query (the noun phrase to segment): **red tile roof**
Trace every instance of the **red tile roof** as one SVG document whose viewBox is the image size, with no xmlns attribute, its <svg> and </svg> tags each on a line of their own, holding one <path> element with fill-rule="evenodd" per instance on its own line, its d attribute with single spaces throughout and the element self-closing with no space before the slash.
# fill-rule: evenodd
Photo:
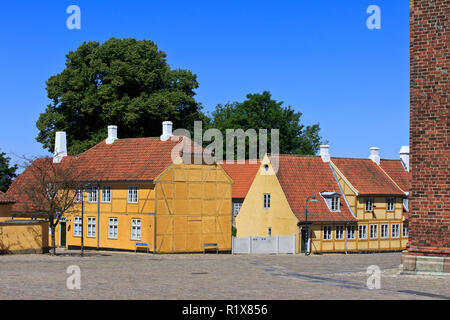
<svg viewBox="0 0 450 320">
<path fill-rule="evenodd" d="M 34 161 L 20 176 L 15 179 L 7 193 L 19 201 L 13 207 L 13 212 L 41 212 L 40 208 L 34 207 L 35 199 L 31 199 L 30 193 L 36 193 L 29 186 L 34 184 L 43 185 L 35 180 L 40 176 L 35 170 L 41 169 L 48 170 L 50 176 L 54 168 L 67 168 L 73 182 L 101 182 L 124 181 L 147 182 L 152 181 L 172 163 L 172 159 L 179 155 L 182 150 L 187 154 L 200 154 L 204 149 L 195 149 L 196 144 L 189 139 L 180 137 L 175 137 L 166 141 L 161 141 L 159 137 L 146 138 L 117 139 L 111 144 L 107 144 L 103 141 L 77 156 L 69 157 L 64 157 L 60 164 L 52 164 L 52 158 L 41 158 Z M 183 149 L 184 146 L 190 146 L 190 149 Z"/>
<path fill-rule="evenodd" d="M 385 195 L 404 195 L 403 191 L 397 187 L 387 175 L 376 163 L 369 159 L 341 158 L 331 158 L 332 163 L 334 163 L 339 170 L 358 192 L 359 194 L 376 195 L 374 194 Z"/>
<path fill-rule="evenodd" d="M 70 166 L 76 169 L 74 171 L 76 176 L 73 180 L 80 181 L 102 182 L 111 181 L 152 181 L 168 167 L 172 162 L 172 152 L 175 158 L 179 154 L 183 147 L 182 143 L 189 143 L 190 140 L 177 137 L 166 141 L 161 141 L 159 137 L 151 137 L 149 138 L 138 138 L 120 139 L 116 140 L 111 144 L 106 144 L 104 141 L 75 157 L 64 158 L 62 163 L 71 162 Z"/>
<path fill-rule="evenodd" d="M 410 188 L 411 172 L 406 171 L 403 165 L 400 160 L 381 159 L 380 164 L 381 167 L 395 182 L 404 192 L 409 192 Z"/>
<path fill-rule="evenodd" d="M 329 163 L 324 163 L 320 156 L 290 155 L 279 155 L 279 167 L 277 175 L 279 181 L 293 212 L 300 221 L 304 221 L 305 217 L 306 201 L 308 197 L 314 194 L 319 202 L 309 202 L 308 207 L 308 221 L 334 221 L 338 222 L 351 221 L 356 221 L 345 201 L 344 196 L 341 191 L 330 167 Z M 340 212 L 331 212 L 324 200 L 320 195 L 321 192 L 336 192 L 341 194 L 340 201 Z M 271 159 L 273 163 L 273 156 Z"/>
<path fill-rule="evenodd" d="M 3 204 L 12 204 L 16 202 L 13 198 L 0 191 L 0 205 Z"/>
<path fill-rule="evenodd" d="M 31 163 L 13 182 L 7 192 L 7 195 L 17 200 L 17 201 L 12 207 L 12 212 L 28 213 L 41 212 L 40 208 L 34 206 L 36 197 L 40 197 L 37 187 L 43 183 L 37 180 L 45 174 L 37 173 L 42 169 L 50 175 L 52 158 L 38 158 Z"/>
<path fill-rule="evenodd" d="M 253 161 L 246 160 L 245 163 L 240 163 L 236 162 L 227 164 L 225 160 L 221 165 L 234 182 L 232 189 L 232 198 L 245 198 L 252 183 L 260 166 L 261 162 L 259 160 Z"/>
</svg>

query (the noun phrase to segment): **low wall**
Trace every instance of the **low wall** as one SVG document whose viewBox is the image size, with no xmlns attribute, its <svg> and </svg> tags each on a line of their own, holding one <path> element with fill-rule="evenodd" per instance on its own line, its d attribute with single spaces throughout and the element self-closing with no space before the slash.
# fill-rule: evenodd
<svg viewBox="0 0 450 320">
<path fill-rule="evenodd" d="M 291 254 L 295 254 L 295 234 L 290 236 L 254 237 L 245 237 L 241 238 L 233 237 L 232 240 L 232 253 L 235 254 L 280 254 L 278 253 L 285 254 L 289 253 Z"/>
<path fill-rule="evenodd" d="M 49 247 L 48 238 L 48 222 L 43 221 L 21 220 L 10 220 L 6 221 L 0 222 L 0 254 L 14 254 L 37 253 L 41 253 L 48 252 Z"/>
</svg>

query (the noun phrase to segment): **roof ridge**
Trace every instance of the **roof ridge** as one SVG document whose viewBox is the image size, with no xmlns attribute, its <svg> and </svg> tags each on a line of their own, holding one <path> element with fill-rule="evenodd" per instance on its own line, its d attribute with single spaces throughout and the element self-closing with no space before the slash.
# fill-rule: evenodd
<svg viewBox="0 0 450 320">
<path fill-rule="evenodd" d="M 345 157 L 336 157 L 332 156 L 331 159 L 340 159 L 355 160 L 368 160 L 372 161 L 371 159 L 367 158 L 361 158 Z"/>
</svg>

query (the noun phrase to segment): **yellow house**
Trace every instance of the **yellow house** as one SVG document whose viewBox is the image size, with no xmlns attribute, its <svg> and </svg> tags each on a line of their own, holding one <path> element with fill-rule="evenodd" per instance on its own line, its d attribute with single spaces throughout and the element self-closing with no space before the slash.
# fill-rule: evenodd
<svg viewBox="0 0 450 320">
<path fill-rule="evenodd" d="M 55 236 L 59 246 L 71 248 L 79 248 L 83 238 L 83 247 L 90 248 L 120 250 L 129 250 L 142 249 L 157 253 L 190 252 L 202 252 L 206 244 L 217 244 L 218 251 L 231 251 L 231 190 L 233 181 L 218 164 L 202 161 L 200 156 L 192 151 L 192 143 L 188 138 L 171 136 L 171 123 L 161 137 L 117 139 L 117 127 L 111 125 L 108 129 L 108 138 L 90 149 L 74 157 L 65 156 L 53 160 L 72 169 L 75 184 L 84 187 L 74 191 L 75 204 L 62 218 Z M 63 144 L 55 146 L 55 151 L 62 147 L 62 155 L 67 154 Z"/>
<path fill-rule="evenodd" d="M 296 235 L 296 247 L 295 252 L 331 252 L 351 250 L 353 240 L 345 237 L 346 233 L 344 229 L 355 225 L 356 221 L 334 176 L 330 164 L 322 161 L 321 156 L 284 155 L 274 156 L 265 156 L 263 160 L 236 219 L 237 237 L 262 236 L 275 236 Z"/>
<path fill-rule="evenodd" d="M 402 250 L 406 248 L 408 230 L 406 218 L 405 200 L 407 192 L 400 188 L 399 184 L 407 185 L 408 175 L 400 171 L 400 160 L 377 159 L 376 155 L 371 159 L 330 158 L 329 146 L 321 146 L 320 156 L 283 155 L 265 157 L 243 203 L 239 214 L 236 219 L 237 237 L 288 235 L 296 234 L 296 252 L 345 252 L 390 251 Z"/>
<path fill-rule="evenodd" d="M 11 253 L 17 254 L 30 253 L 40 253 L 48 251 L 48 223 L 41 221 L 25 220 L 23 219 L 13 220 L 12 213 L 12 206 L 16 201 L 9 196 L 1 192 L 0 193 L 0 254 Z"/>
<path fill-rule="evenodd" d="M 394 169 L 400 165 L 400 160 L 393 160 L 379 159 L 378 148 L 371 148 L 371 157 L 367 159 L 337 158 L 331 158 L 330 162 L 337 177 L 340 185 L 352 210 L 356 215 L 358 222 L 358 238 L 356 251 L 405 250 L 408 239 L 408 227 L 404 200 L 407 198 L 407 191 L 402 190 L 392 177 L 393 175 L 399 181 Z M 382 169 L 382 164 L 391 174 Z"/>
</svg>

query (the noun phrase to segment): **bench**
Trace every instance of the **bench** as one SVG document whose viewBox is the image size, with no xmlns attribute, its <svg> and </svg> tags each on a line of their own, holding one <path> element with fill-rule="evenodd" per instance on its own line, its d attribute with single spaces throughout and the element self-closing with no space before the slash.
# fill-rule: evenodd
<svg viewBox="0 0 450 320">
<path fill-rule="evenodd" d="M 216 249 L 216 253 L 218 254 L 218 244 L 216 243 L 205 243 L 203 246 L 203 254 L 205 254 L 205 250 L 211 248 Z"/>
<path fill-rule="evenodd" d="M 135 243 L 135 253 L 137 252 L 137 248 L 139 247 L 143 247 L 147 249 L 147 253 L 149 253 L 149 247 L 148 243 Z"/>
</svg>

